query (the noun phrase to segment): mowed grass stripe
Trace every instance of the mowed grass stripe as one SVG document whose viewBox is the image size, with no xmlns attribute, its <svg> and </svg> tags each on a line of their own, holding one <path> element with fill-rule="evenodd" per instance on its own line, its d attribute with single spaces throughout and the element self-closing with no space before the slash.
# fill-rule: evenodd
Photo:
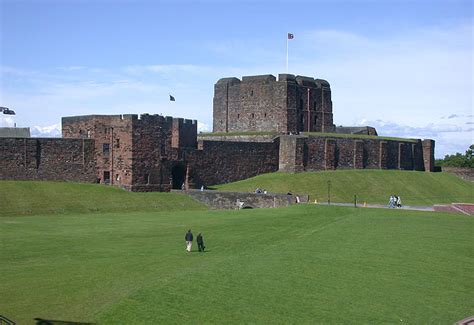
<svg viewBox="0 0 474 325">
<path fill-rule="evenodd" d="M 1 219 L 2 245 L 0 270 L 3 278 L 0 289 L 9 299 L 1 303 L 1 311 L 18 322 L 25 323 L 36 317 L 82 321 L 96 321 L 102 324 L 131 323 L 150 323 L 206 322 L 210 323 L 275 322 L 309 323 L 320 322 L 367 322 L 454 323 L 474 310 L 473 300 L 469 298 L 474 287 L 474 251 L 471 236 L 474 229 L 474 218 L 434 213 L 313 206 L 296 206 L 291 208 L 232 211 L 191 211 L 187 212 L 42 216 Z M 183 233 L 189 228 L 203 233 L 209 252 L 185 254 Z"/>
<path fill-rule="evenodd" d="M 455 202 L 474 203 L 474 184 L 449 173 L 433 173 L 410 171 L 382 170 L 338 170 L 334 171 L 309 172 L 292 174 L 284 173 L 270 173 L 257 176 L 246 180 L 215 186 L 219 190 L 231 191 L 252 192 L 257 188 L 265 189 L 270 192 L 281 193 L 290 192 L 294 193 L 309 194 L 312 201 L 327 202 L 328 198 L 328 181 L 330 181 L 330 198 L 332 202 L 353 202 L 355 194 L 359 203 L 378 204 L 387 204 L 390 195 L 401 195 L 403 205 L 424 205 L 443 204 Z"/>
</svg>

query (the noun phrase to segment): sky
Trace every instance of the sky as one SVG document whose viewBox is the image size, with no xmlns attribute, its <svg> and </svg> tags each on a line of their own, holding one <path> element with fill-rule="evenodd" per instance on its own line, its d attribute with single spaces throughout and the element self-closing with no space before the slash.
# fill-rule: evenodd
<svg viewBox="0 0 474 325">
<path fill-rule="evenodd" d="M 440 158 L 447 154 L 464 153 L 474 141 L 473 82 L 473 1 L 455 0 L 341 0 L 247 1 L 205 0 L 197 1 L 173 0 L 0 0 L 0 105 L 16 110 L 16 116 L 0 115 L 0 126 L 30 127 L 33 136 L 60 136 L 61 117 L 94 114 L 159 114 L 198 120 L 199 131 L 212 131 L 212 105 L 214 85 L 219 78 L 264 74 L 286 73 L 287 32 L 295 35 L 289 42 L 289 73 L 328 80 L 331 85 L 335 125 L 351 126 L 369 125 L 376 128 L 379 135 L 431 139 L 436 140 L 435 157 Z M 177 99 L 169 102 L 169 93 Z"/>
</svg>

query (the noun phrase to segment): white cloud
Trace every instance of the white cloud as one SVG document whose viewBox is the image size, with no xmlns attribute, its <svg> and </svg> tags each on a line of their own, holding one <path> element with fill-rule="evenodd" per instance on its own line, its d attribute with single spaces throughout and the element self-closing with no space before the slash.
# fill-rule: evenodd
<svg viewBox="0 0 474 325">
<path fill-rule="evenodd" d="M 34 126 L 30 128 L 31 135 L 34 137 L 61 137 L 61 128 L 60 124 L 56 124 L 44 127 L 38 126 Z"/>
<path fill-rule="evenodd" d="M 9 116 L 0 115 L 0 127 L 14 127 L 15 124 L 14 119 L 13 117 Z"/>
<path fill-rule="evenodd" d="M 200 122 L 198 122 L 198 132 L 208 132 L 212 131 L 212 126 L 211 126 L 208 124 Z"/>
<path fill-rule="evenodd" d="M 448 113 L 454 109 L 464 116 L 472 110 L 472 59 L 473 53 L 471 43 L 472 25 L 463 25 L 442 30 L 436 29 L 413 30 L 408 34 L 402 34 L 384 39 L 369 38 L 341 31 L 318 31 L 302 35 L 303 40 L 293 47 L 294 58 L 290 62 L 290 66 L 296 73 L 316 76 L 327 80 L 332 84 L 335 120 L 337 124 L 349 124 L 368 115 L 373 119 L 390 117 L 393 121 L 401 124 L 409 120 L 411 125 L 418 126 L 426 125 L 426 120 Z M 308 54 L 318 56 L 312 60 Z"/>
<path fill-rule="evenodd" d="M 366 126 L 366 125 L 375 127 L 379 136 L 389 136 L 409 138 L 431 139 L 435 140 L 435 158 L 441 158 L 448 154 L 453 154 L 457 152 L 464 153 L 471 144 L 474 144 L 474 137 L 473 128 L 458 124 L 438 123 L 429 123 L 420 127 L 416 127 L 404 124 L 400 124 L 390 121 L 385 121 L 380 119 L 376 120 L 369 120 L 365 119 L 360 121 L 357 125 Z"/>
</svg>

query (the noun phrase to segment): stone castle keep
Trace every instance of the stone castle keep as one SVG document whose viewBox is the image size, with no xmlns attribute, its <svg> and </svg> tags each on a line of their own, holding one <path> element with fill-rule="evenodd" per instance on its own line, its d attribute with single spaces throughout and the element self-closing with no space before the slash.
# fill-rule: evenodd
<svg viewBox="0 0 474 325">
<path fill-rule="evenodd" d="M 271 75 L 243 77 L 242 81 L 236 78 L 227 78 L 221 79 L 215 84 L 213 118 L 213 132 L 264 131 L 272 131 L 280 133 L 319 132 L 334 132 L 331 93 L 330 84 L 324 80 L 286 74 L 280 74 L 278 81 Z"/>
<path fill-rule="evenodd" d="M 213 112 L 213 133 L 197 136 L 197 121 L 156 115 L 93 115 L 62 118 L 62 138 L 0 137 L 0 179 L 73 181 L 109 184 L 133 191 L 167 191 L 173 188 L 180 189 L 183 183 L 190 188 L 195 188 L 244 179 L 263 173 L 279 171 L 292 172 L 344 169 L 393 169 L 434 171 L 434 140 L 379 138 L 374 128 L 367 127 L 334 127 L 330 85 L 327 81 L 306 77 L 280 74 L 278 80 L 272 75 L 220 79 L 215 85 Z"/>
</svg>

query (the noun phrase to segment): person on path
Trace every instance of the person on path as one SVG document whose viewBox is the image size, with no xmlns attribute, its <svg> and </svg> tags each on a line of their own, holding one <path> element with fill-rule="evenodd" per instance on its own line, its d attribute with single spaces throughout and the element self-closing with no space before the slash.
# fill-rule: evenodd
<svg viewBox="0 0 474 325">
<path fill-rule="evenodd" d="M 389 202 L 389 208 L 393 208 L 395 203 L 394 200 L 394 196 L 392 195 L 390 195 Z"/>
<path fill-rule="evenodd" d="M 193 234 L 192 234 L 191 230 L 187 230 L 189 231 L 185 234 L 186 248 L 187 252 L 191 252 L 193 238 Z"/>
<path fill-rule="evenodd" d="M 197 237 L 197 241 L 198 247 L 199 252 L 204 252 L 205 247 L 204 245 L 203 238 L 201 233 L 199 233 Z"/>
<path fill-rule="evenodd" d="M 401 198 L 399 195 L 397 198 L 397 202 L 396 203 L 398 208 L 401 208 L 402 204 L 401 203 Z"/>
</svg>

